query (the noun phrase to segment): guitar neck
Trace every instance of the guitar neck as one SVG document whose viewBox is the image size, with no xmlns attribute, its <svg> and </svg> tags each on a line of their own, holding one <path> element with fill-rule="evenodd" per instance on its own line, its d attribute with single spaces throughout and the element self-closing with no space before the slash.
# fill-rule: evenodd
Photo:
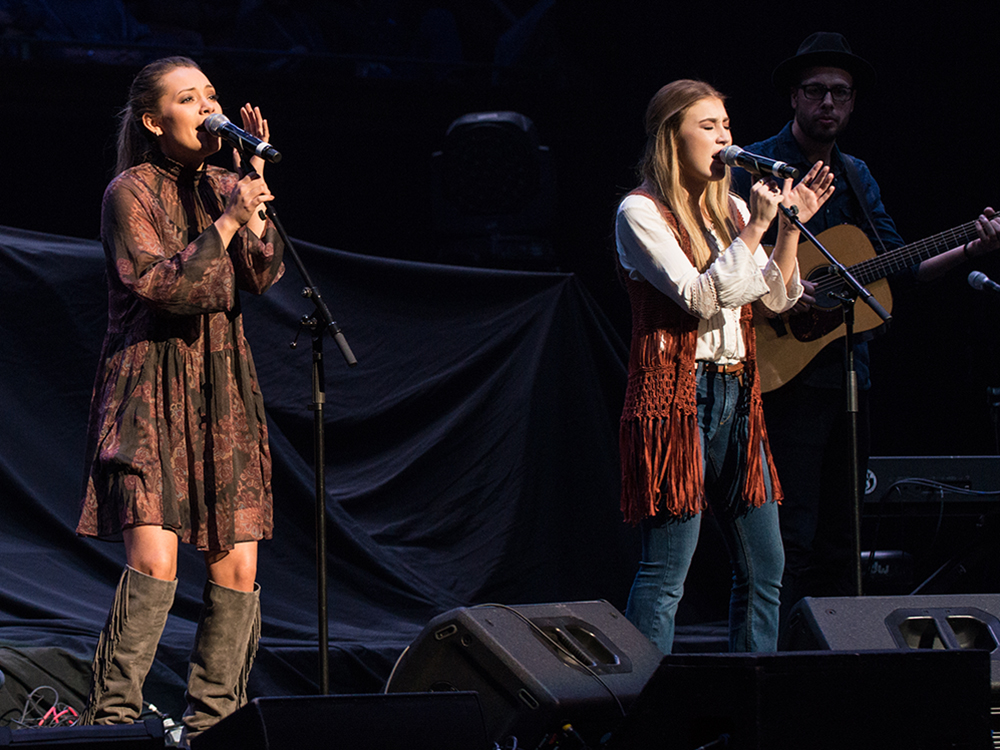
<svg viewBox="0 0 1000 750">
<path fill-rule="evenodd" d="M 850 272 L 863 284 L 867 284 L 919 263 L 952 248 L 966 243 L 977 238 L 975 221 L 973 221 L 910 244 L 902 246 L 853 265 L 849 267 Z"/>
</svg>

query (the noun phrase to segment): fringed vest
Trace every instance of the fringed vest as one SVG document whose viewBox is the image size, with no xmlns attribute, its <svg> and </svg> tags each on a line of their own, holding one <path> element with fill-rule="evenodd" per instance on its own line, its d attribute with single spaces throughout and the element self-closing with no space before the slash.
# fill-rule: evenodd
<svg viewBox="0 0 1000 750">
<path fill-rule="evenodd" d="M 632 333 L 626 394 L 620 426 L 620 451 L 622 463 L 621 508 L 626 521 L 634 523 L 661 513 L 685 519 L 706 509 L 700 432 L 697 420 L 696 387 L 696 353 L 699 319 L 687 312 L 646 281 L 635 281 L 623 272 L 632 310 Z M 741 310 L 741 331 L 745 346 L 744 384 L 750 385 L 737 408 L 738 426 L 744 437 L 746 462 L 736 485 L 743 489 L 736 501 L 737 508 L 759 507 L 767 501 L 761 445 L 767 458 L 774 500 L 780 500 L 782 495 L 766 435 L 755 357 L 756 353 L 751 304 Z M 694 263 L 690 237 L 668 208 L 642 189 L 631 192 L 653 199 L 666 222 L 676 234 L 683 252 Z M 734 206 L 730 211 L 742 230 L 742 218 Z"/>
</svg>

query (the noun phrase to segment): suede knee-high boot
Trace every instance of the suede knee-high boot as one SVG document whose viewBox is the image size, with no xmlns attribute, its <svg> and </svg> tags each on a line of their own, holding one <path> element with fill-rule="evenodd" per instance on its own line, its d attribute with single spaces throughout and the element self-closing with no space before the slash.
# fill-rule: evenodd
<svg viewBox="0 0 1000 750">
<path fill-rule="evenodd" d="M 254 592 L 243 592 L 227 588 L 208 581 L 204 593 L 204 604 L 197 630 L 188 673 L 187 706 L 184 716 L 183 742 L 189 741 L 246 703 L 246 686 L 260 637 L 259 586 L 255 584 Z"/>
<path fill-rule="evenodd" d="M 127 566 L 120 579 L 108 618 L 100 635 L 93 664 L 90 694 L 86 708 L 78 720 L 78 725 L 132 723 L 140 716 L 142 708 L 142 685 L 151 666 L 175 595 L 177 580 L 167 581 L 151 577 Z"/>
</svg>

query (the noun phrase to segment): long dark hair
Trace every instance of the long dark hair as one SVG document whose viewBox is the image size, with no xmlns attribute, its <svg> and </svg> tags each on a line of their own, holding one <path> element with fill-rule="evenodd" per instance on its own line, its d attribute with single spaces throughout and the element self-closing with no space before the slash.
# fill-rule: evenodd
<svg viewBox="0 0 1000 750">
<path fill-rule="evenodd" d="M 162 83 L 163 77 L 174 69 L 188 67 L 200 70 L 200 66 L 190 58 L 179 56 L 160 58 L 148 64 L 136 75 L 130 87 L 128 102 L 119 114 L 119 123 L 117 135 L 117 159 L 115 174 L 119 174 L 131 167 L 150 160 L 151 156 L 159 150 L 154 136 L 142 122 L 143 115 L 150 113 L 156 114 L 159 110 L 159 102 L 163 92 Z"/>
</svg>

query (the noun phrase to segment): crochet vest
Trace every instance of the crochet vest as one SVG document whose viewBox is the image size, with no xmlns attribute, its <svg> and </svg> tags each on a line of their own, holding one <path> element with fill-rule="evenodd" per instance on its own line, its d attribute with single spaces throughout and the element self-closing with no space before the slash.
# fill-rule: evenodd
<svg viewBox="0 0 1000 750">
<path fill-rule="evenodd" d="M 699 319 L 687 312 L 646 281 L 632 280 L 620 266 L 632 309 L 632 332 L 625 400 L 620 426 L 620 452 L 622 463 L 621 511 L 630 524 L 661 513 L 685 519 L 706 509 L 700 432 L 697 420 L 696 387 L 696 353 Z M 767 499 L 761 448 L 766 456 L 775 501 L 783 498 L 767 440 L 755 356 L 756 352 L 751 304 L 741 310 L 741 330 L 746 350 L 743 397 L 737 407 L 737 426 L 743 439 L 745 461 L 736 484 L 739 494 L 730 501 L 737 509 L 762 506 Z M 693 261 L 690 237 L 670 210 L 647 192 L 639 188 L 631 192 L 651 198 L 675 234 L 685 255 Z M 733 205 L 730 212 L 742 230 L 742 217 Z"/>
</svg>

